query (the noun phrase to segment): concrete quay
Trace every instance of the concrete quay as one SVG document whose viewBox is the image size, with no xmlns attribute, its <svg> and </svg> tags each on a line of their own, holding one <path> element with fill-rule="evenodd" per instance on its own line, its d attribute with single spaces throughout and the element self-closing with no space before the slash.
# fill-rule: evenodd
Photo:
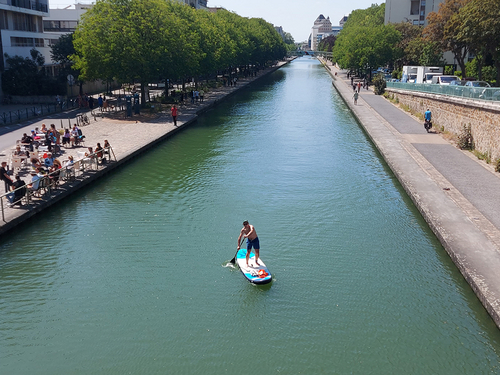
<svg viewBox="0 0 500 375">
<path fill-rule="evenodd" d="M 24 222 L 69 196 L 73 193 L 131 160 L 160 142 L 165 140 L 196 121 L 199 115 L 209 110 L 225 99 L 245 88 L 253 82 L 280 68 L 291 60 L 280 62 L 275 66 L 262 70 L 255 77 L 239 77 L 236 86 L 224 86 L 205 92 L 204 101 L 192 104 L 190 100 L 185 100 L 183 104 L 178 106 L 177 126 L 174 126 L 169 106 L 157 115 L 147 116 L 144 111 L 141 115 L 135 115 L 126 119 L 123 112 L 118 116 L 113 117 L 105 115 L 80 128 L 85 136 L 85 145 L 69 148 L 61 147 L 61 154 L 54 157 L 62 162 L 72 155 L 75 161 L 83 158 L 78 154 L 86 151 L 88 146 L 94 148 L 98 142 L 103 146 L 104 140 L 108 140 L 116 157 L 116 162 L 112 156 L 110 161 L 98 166 L 98 170 L 87 169 L 81 173 L 76 173 L 76 179 L 63 183 L 55 189 L 38 199 L 33 199 L 32 204 L 14 208 L 7 207 L 6 199 L 2 198 L 5 220 L 0 220 L 0 242 L 8 236 L 8 232 L 19 226 Z M 55 114 L 49 117 L 38 118 L 36 122 L 32 122 L 0 128 L 0 161 L 8 161 L 18 139 L 25 133 L 29 134 L 32 129 L 40 127 L 44 122 L 48 128 L 53 122 L 59 130 L 61 124 L 68 128 L 68 114 Z M 27 184 L 31 179 L 30 168 L 25 168 L 18 173 Z M 91 117 L 91 112 L 86 113 Z"/>
<path fill-rule="evenodd" d="M 356 117 L 433 231 L 449 255 L 472 288 L 496 324 L 500 329 L 500 175 L 494 172 L 492 167 L 479 160 L 469 152 L 461 151 L 436 132 L 427 133 L 421 123 L 402 110 L 396 107 L 383 97 L 374 95 L 371 90 L 362 89 L 356 106 L 353 102 L 353 90 L 346 72 L 338 69 L 330 63 L 323 62 L 332 77 L 334 86 Z"/>
</svg>

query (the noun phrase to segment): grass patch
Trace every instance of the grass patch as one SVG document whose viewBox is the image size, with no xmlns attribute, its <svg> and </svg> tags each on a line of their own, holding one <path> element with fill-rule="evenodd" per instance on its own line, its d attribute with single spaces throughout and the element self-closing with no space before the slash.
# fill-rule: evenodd
<svg viewBox="0 0 500 375">
<path fill-rule="evenodd" d="M 472 152 L 479 160 L 483 160 L 488 164 L 492 163 L 491 162 L 491 156 L 489 151 L 483 153 L 477 150 L 473 150 Z"/>
</svg>

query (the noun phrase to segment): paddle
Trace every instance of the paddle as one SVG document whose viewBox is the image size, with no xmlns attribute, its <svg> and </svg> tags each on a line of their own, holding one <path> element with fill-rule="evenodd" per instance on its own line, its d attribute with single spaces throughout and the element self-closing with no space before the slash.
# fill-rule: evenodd
<svg viewBox="0 0 500 375">
<path fill-rule="evenodd" d="M 235 264 L 236 257 L 239 250 L 239 249 L 238 249 L 235 255 L 231 261 L 230 262 L 230 263 Z M 245 237 L 243 237 L 240 243 L 240 249 L 241 247 L 242 243 L 243 244 Z"/>
</svg>

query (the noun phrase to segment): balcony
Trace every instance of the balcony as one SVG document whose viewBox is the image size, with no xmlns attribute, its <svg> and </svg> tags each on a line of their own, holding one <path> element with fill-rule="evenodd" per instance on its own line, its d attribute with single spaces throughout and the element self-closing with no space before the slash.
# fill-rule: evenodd
<svg viewBox="0 0 500 375">
<path fill-rule="evenodd" d="M 33 10 L 41 12 L 48 13 L 48 4 L 37 1 L 27 0 L 9 0 L 8 5 L 21 8 Z"/>
</svg>

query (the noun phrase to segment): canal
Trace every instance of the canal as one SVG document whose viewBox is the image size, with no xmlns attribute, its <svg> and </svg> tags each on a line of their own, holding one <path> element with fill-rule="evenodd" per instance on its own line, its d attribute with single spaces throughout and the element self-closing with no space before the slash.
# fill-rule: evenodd
<svg viewBox="0 0 500 375">
<path fill-rule="evenodd" d="M 500 335 L 499 331 L 334 89 L 328 74 L 316 60 L 303 56 L 203 115 L 198 122 L 129 164 L 16 230 L 0 244 L 0 373 L 7 374 L 351 374 L 499 374 Z M 261 244 L 261 255 L 274 275 L 273 284 L 256 288 L 227 264 L 236 251 L 236 241 L 243 219 L 255 225 Z"/>
</svg>

